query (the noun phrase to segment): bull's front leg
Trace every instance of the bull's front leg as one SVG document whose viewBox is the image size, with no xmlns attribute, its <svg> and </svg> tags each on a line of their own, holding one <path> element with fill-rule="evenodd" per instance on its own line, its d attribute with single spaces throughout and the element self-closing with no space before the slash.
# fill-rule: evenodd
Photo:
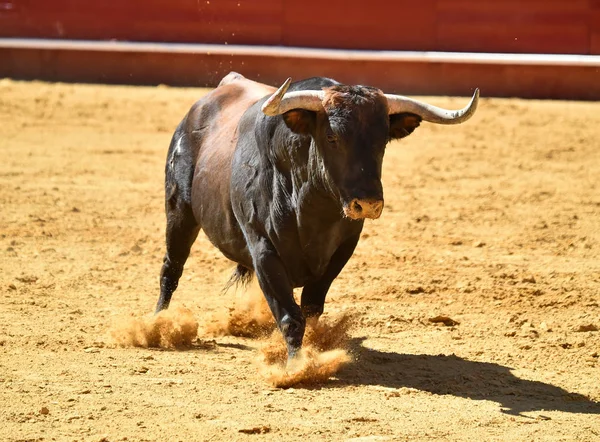
<svg viewBox="0 0 600 442">
<path fill-rule="evenodd" d="M 333 281 L 337 277 L 352 255 L 360 237 L 360 232 L 345 241 L 337 250 L 333 255 L 325 272 L 320 279 L 304 286 L 301 297 L 301 309 L 305 318 L 317 320 L 323 312 L 326 295 Z"/>
<path fill-rule="evenodd" d="M 288 357 L 288 362 L 296 356 L 301 348 L 305 330 L 305 321 L 301 309 L 296 303 L 293 296 L 293 289 L 282 261 L 269 241 L 263 238 L 259 240 L 257 245 L 253 249 L 253 257 L 254 267 L 260 287 L 273 314 L 279 329 L 283 335 L 287 347 Z"/>
</svg>

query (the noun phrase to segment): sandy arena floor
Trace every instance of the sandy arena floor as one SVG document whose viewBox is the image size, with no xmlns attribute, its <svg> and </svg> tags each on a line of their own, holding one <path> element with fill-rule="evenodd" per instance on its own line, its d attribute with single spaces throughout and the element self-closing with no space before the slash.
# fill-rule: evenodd
<svg viewBox="0 0 600 442">
<path fill-rule="evenodd" d="M 368 222 L 357 251 L 330 291 L 324 320 L 334 324 L 343 313 L 355 318 L 349 337 L 342 342 L 353 359 L 327 381 L 277 389 L 265 375 L 261 356 L 270 339 L 214 335 L 215 325 L 244 309 L 257 291 L 220 293 L 233 267 L 202 235 L 196 243 L 171 307 L 187 307 L 200 325 L 191 347 L 183 350 L 118 347 L 110 331 L 148 320 L 158 296 L 158 276 L 164 251 L 163 166 L 171 133 L 191 104 L 206 90 L 34 83 L 0 80 L 0 88 L 0 388 L 1 441 L 96 441 L 351 440 L 360 441 L 436 440 L 591 441 L 600 439 L 600 103 L 483 99 L 476 117 L 461 126 L 445 127 L 425 124 L 403 142 L 388 145 L 384 166 L 385 211 L 379 220 Z M 462 107 L 467 99 L 431 97 L 427 100 L 445 107 Z M 449 325 L 430 321 L 437 316 L 446 316 Z"/>
</svg>

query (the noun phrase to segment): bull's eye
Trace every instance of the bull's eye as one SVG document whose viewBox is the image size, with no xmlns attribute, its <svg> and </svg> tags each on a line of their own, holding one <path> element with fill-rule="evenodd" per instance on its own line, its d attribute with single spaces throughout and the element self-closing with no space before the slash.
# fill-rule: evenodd
<svg viewBox="0 0 600 442">
<path fill-rule="evenodd" d="M 337 136 L 330 130 L 328 130 L 326 134 L 326 138 L 329 144 L 334 145 L 336 144 L 337 140 Z"/>
</svg>

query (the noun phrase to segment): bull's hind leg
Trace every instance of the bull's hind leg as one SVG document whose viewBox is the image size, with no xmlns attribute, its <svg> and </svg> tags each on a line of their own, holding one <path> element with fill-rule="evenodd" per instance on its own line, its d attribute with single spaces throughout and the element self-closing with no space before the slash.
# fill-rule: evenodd
<svg viewBox="0 0 600 442">
<path fill-rule="evenodd" d="M 173 293 L 176 289 L 186 261 L 189 255 L 192 246 L 200 230 L 194 218 L 191 208 L 186 203 L 176 204 L 170 208 L 169 200 L 167 203 L 167 216 L 166 243 L 167 251 L 164 258 L 160 278 L 160 296 L 156 308 L 156 313 L 168 308 Z"/>
<path fill-rule="evenodd" d="M 156 308 L 156 313 L 168 307 L 173 293 L 176 289 L 192 246 L 201 228 L 196 221 L 191 206 L 191 185 L 193 173 L 193 163 L 190 150 L 184 141 L 184 136 L 177 138 L 177 131 L 170 145 L 165 178 L 165 206 L 167 222 L 166 229 L 166 250 L 160 277 L 160 296 Z"/>
</svg>

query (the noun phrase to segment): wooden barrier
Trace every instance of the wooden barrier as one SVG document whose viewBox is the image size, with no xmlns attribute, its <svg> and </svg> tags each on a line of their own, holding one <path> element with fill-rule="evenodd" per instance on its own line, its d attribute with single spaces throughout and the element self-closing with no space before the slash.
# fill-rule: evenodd
<svg viewBox="0 0 600 442">
<path fill-rule="evenodd" d="M 367 84 L 379 87 L 389 92 L 407 94 L 471 95 L 473 87 L 480 87 L 484 96 L 597 100 L 600 96 L 600 56 L 528 57 L 490 57 L 482 59 L 481 54 L 418 54 L 331 50 L 327 51 L 254 47 L 174 45 L 40 41 L 29 44 L 9 44 L 0 40 L 0 76 L 57 81 L 133 84 L 164 84 L 180 86 L 215 86 L 225 74 L 233 70 L 242 73 L 247 77 L 275 85 L 281 84 L 288 76 L 298 79 L 317 75 L 328 76 L 349 84 Z"/>
<path fill-rule="evenodd" d="M 301 50 L 266 56 L 260 50 L 249 47 L 245 53 L 228 54 L 224 48 L 234 45 L 268 45 L 276 47 L 292 47 L 408 51 L 464 51 L 495 53 L 583 54 L 596 59 L 600 53 L 600 0 L 433 0 L 409 1 L 305 0 L 301 2 L 286 0 L 0 0 L 0 75 L 13 78 L 135 84 L 156 84 L 213 86 L 232 69 L 252 78 L 278 85 L 286 77 L 302 78 L 317 75 L 329 76 L 345 82 L 379 86 L 387 91 L 408 94 L 439 94 L 470 95 L 473 86 L 480 86 L 484 96 L 515 96 L 533 98 L 600 99 L 600 67 L 596 64 L 550 63 L 526 64 L 513 57 L 514 62 L 476 63 L 467 54 L 459 61 L 396 58 L 359 55 L 346 60 L 344 52 L 330 58 L 298 55 Z M 39 44 L 19 47 L 1 37 L 48 38 L 66 42 L 71 39 L 220 44 L 221 50 L 211 54 L 170 48 L 154 51 L 142 49 L 124 50 L 117 47 L 97 49 Z"/>
</svg>

